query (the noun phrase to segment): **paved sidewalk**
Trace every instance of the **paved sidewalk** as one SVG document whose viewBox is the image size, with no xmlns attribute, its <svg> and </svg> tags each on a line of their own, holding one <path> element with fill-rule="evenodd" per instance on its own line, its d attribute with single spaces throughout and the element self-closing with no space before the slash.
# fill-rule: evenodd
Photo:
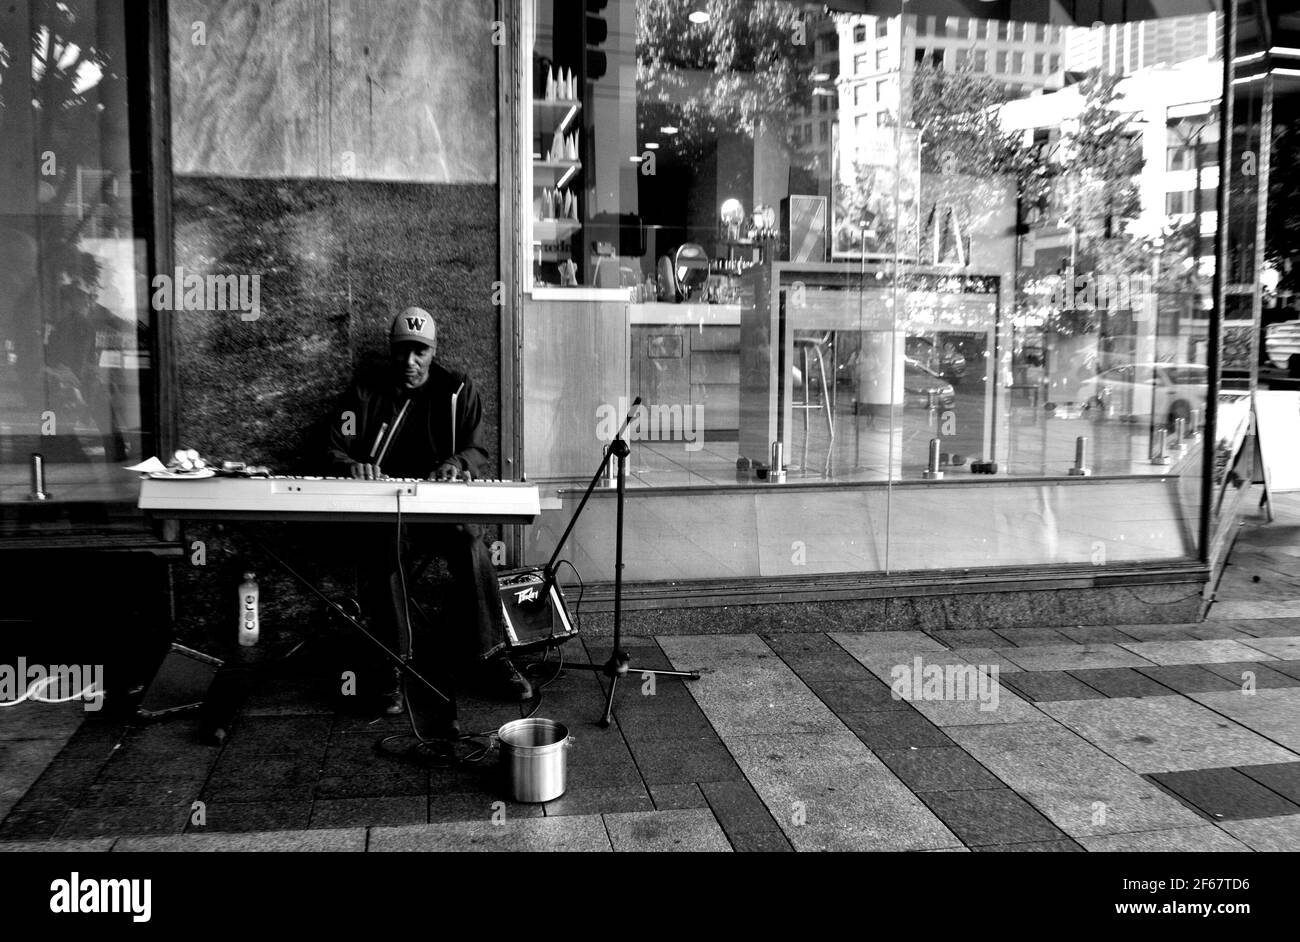
<svg viewBox="0 0 1300 942">
<path fill-rule="evenodd" d="M 133 725 L 63 706 L 27 704 L 0 710 L 0 850 L 823 850 L 1048 851 L 1177 850 L 1300 850 L 1300 495 L 1277 498 L 1275 523 L 1252 520 L 1236 545 L 1209 620 L 1201 624 L 918 632 L 753 634 L 629 639 L 634 665 L 703 669 L 700 682 L 659 681 L 651 691 L 638 675 L 619 687 L 617 725 L 602 731 L 593 722 L 604 706 L 600 677 L 569 671 L 546 689 L 540 714 L 567 723 L 577 739 L 568 759 L 569 789 L 544 806 L 502 802 L 495 760 L 464 766 L 376 752 L 379 739 L 406 734 L 405 721 L 340 712 L 318 675 L 285 673 L 254 692 L 222 748 L 196 744 L 194 715 Z M 461 704 L 462 726 L 487 730 L 518 716 L 517 708 L 470 700 Z M 586 638 L 587 655 L 603 661 L 607 639 Z M 914 687 L 910 701 L 893 696 L 903 684 Z"/>
</svg>

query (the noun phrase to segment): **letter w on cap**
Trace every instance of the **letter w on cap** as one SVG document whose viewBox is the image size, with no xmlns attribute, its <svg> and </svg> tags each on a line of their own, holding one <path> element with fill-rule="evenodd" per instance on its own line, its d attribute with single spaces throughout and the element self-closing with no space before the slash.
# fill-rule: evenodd
<svg viewBox="0 0 1300 942">
<path fill-rule="evenodd" d="M 423 331 L 425 327 L 425 319 L 420 317 L 409 316 L 405 319 L 408 330 L 419 332 Z"/>
</svg>

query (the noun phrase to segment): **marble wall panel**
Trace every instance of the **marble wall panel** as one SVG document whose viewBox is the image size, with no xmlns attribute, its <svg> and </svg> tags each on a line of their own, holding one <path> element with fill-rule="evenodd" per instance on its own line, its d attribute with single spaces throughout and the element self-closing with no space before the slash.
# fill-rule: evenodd
<svg viewBox="0 0 1300 942">
<path fill-rule="evenodd" d="M 170 0 L 170 20 L 173 163 L 177 173 L 242 177 L 300 177 L 450 183 L 490 183 L 496 180 L 496 101 L 495 48 L 492 43 L 493 5 L 470 0 Z"/>
</svg>

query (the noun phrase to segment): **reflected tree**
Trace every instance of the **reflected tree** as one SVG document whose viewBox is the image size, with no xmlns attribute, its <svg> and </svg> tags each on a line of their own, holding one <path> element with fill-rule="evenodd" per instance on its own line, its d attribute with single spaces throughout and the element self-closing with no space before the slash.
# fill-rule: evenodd
<svg viewBox="0 0 1300 942">
<path fill-rule="evenodd" d="M 785 0 L 655 0 L 636 4 L 637 90 L 642 132 L 648 130 L 645 105 L 671 115 L 680 127 L 678 145 L 683 151 L 699 153 L 722 133 L 740 132 L 755 138 L 765 126 L 785 129 L 791 117 L 812 101 L 811 62 L 816 20 Z M 693 23 L 688 16 L 701 8 L 710 15 L 706 23 Z"/>
</svg>

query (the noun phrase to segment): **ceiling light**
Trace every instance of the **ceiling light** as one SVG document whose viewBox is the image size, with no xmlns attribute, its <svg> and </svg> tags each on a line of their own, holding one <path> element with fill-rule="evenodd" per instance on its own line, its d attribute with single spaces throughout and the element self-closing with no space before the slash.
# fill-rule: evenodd
<svg viewBox="0 0 1300 942">
<path fill-rule="evenodd" d="M 649 142 L 644 145 L 645 148 L 651 150 L 655 150 L 659 149 L 660 145 L 655 142 Z"/>
<path fill-rule="evenodd" d="M 710 19 L 710 15 L 707 11 L 701 10 L 694 10 L 688 14 L 688 19 L 691 23 L 698 24 L 706 24 Z"/>
<path fill-rule="evenodd" d="M 678 133 L 680 129 L 676 126 L 666 125 L 660 128 L 660 132 L 666 135 L 674 135 Z"/>
</svg>

